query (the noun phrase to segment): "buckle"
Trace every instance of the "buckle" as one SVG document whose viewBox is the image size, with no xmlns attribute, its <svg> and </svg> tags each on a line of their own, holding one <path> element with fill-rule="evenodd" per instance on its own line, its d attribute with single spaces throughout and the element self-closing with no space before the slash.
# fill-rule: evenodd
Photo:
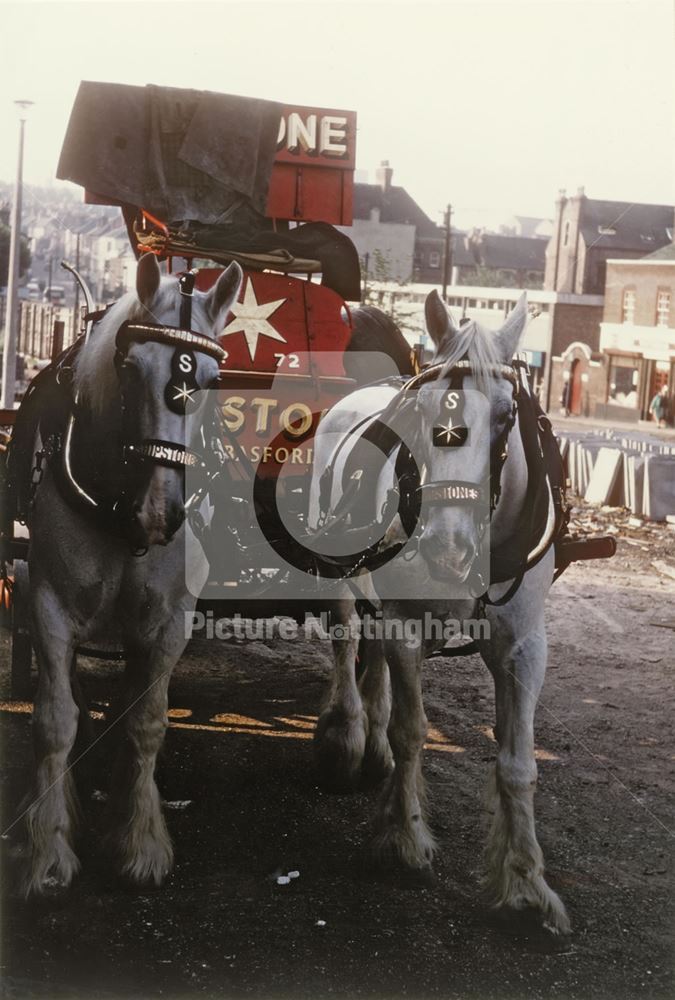
<svg viewBox="0 0 675 1000">
<path fill-rule="evenodd" d="M 197 277 L 197 269 L 192 269 L 180 275 L 178 281 L 180 294 L 184 296 L 192 296 L 194 290 L 196 275 Z"/>
</svg>

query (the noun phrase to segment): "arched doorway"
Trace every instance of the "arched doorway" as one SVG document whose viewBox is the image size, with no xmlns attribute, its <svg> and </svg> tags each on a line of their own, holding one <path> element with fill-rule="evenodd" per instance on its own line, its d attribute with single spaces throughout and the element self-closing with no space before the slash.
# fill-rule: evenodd
<svg viewBox="0 0 675 1000">
<path fill-rule="evenodd" d="M 573 415 L 580 415 L 582 406 L 582 394 L 581 363 L 579 358 L 573 360 L 570 370 L 570 385 L 569 412 Z"/>
</svg>

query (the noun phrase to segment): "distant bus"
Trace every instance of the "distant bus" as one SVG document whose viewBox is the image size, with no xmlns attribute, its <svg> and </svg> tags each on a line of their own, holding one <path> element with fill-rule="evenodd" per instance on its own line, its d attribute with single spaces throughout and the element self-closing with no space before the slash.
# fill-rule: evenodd
<svg viewBox="0 0 675 1000">
<path fill-rule="evenodd" d="M 61 285 L 51 285 L 45 289 L 44 296 L 44 301 L 56 305 L 63 305 L 65 302 L 65 288 Z"/>
<path fill-rule="evenodd" d="M 37 301 L 40 297 L 40 287 L 38 281 L 32 280 L 27 283 L 25 287 L 28 299 L 32 301 Z"/>
</svg>

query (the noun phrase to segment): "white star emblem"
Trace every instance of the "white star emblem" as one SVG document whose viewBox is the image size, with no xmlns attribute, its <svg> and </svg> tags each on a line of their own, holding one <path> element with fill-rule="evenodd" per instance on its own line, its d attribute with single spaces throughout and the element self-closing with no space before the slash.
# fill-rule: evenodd
<svg viewBox="0 0 675 1000">
<path fill-rule="evenodd" d="M 172 388 L 177 392 L 172 398 L 173 402 L 180 402 L 185 410 L 189 404 L 194 402 L 193 395 L 195 391 L 195 387 L 188 386 L 186 382 L 182 382 L 182 386 L 174 385 Z"/>
<path fill-rule="evenodd" d="M 442 435 L 444 439 L 444 445 L 450 445 L 455 440 L 461 441 L 463 436 L 461 432 L 465 429 L 461 427 L 454 428 L 451 419 L 447 427 L 438 428 L 438 433 L 439 437 Z"/>
<path fill-rule="evenodd" d="M 253 361 L 257 347 L 258 337 L 263 336 L 286 343 L 286 339 L 268 322 L 268 318 L 287 300 L 282 299 L 260 304 L 257 301 L 253 285 L 249 278 L 245 289 L 244 302 L 236 302 L 232 305 L 231 310 L 235 317 L 224 330 L 222 336 L 243 332 L 245 336 L 251 360 Z"/>
</svg>

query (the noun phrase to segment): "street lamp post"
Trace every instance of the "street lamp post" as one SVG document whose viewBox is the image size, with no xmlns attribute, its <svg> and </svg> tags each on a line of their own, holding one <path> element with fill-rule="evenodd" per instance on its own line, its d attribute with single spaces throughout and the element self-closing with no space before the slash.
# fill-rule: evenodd
<svg viewBox="0 0 675 1000">
<path fill-rule="evenodd" d="M 34 102 L 25 100 L 14 101 L 19 109 L 20 119 L 19 144 L 16 180 L 11 218 L 11 230 L 6 310 L 6 316 L 0 401 L 0 408 L 12 409 L 14 405 L 16 374 L 16 364 L 18 304 L 18 288 L 20 265 L 21 218 L 22 208 L 22 184 L 25 113 Z"/>
<path fill-rule="evenodd" d="M 451 229 L 452 207 L 449 203 L 445 211 L 444 222 L 444 244 L 443 267 L 442 300 L 447 303 L 447 292 L 448 284 L 452 284 L 452 242 Z"/>
</svg>

